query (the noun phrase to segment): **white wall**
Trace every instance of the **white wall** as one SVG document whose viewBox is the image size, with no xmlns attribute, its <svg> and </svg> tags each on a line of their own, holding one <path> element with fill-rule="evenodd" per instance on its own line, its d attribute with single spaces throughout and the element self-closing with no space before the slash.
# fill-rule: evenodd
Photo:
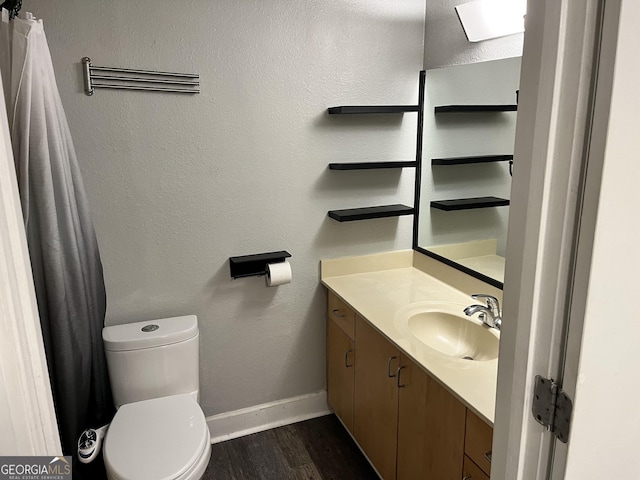
<svg viewBox="0 0 640 480">
<path fill-rule="evenodd" d="M 430 69 L 453 65 L 467 64 L 498 59 L 522 56 L 523 34 L 517 34 L 482 42 L 472 43 L 468 42 L 456 13 L 454 7 L 474 0 L 426 0 L 426 7 L 424 69 Z"/>
<path fill-rule="evenodd" d="M 327 218 L 327 210 L 390 203 L 412 203 L 413 171 L 328 172 L 328 162 L 415 158 L 415 116 L 376 118 L 328 118 L 326 108 L 337 104 L 416 103 L 418 75 L 423 60 L 424 0 L 328 0 L 321 2 L 219 0 L 215 2 L 123 1 L 25 0 L 23 9 L 44 20 L 59 84 L 92 207 L 105 269 L 108 299 L 107 323 L 115 324 L 184 313 L 198 314 L 201 331 L 201 403 L 207 416 L 324 389 L 325 381 L 325 295 L 319 284 L 319 259 L 411 247 L 412 217 L 340 224 Z M 196 96 L 99 90 L 90 98 L 83 93 L 80 60 L 87 55 L 98 65 L 200 73 L 202 93 Z M 230 279 L 227 257 L 282 249 L 290 251 L 294 280 L 290 285 L 265 289 L 263 278 Z"/>
</svg>

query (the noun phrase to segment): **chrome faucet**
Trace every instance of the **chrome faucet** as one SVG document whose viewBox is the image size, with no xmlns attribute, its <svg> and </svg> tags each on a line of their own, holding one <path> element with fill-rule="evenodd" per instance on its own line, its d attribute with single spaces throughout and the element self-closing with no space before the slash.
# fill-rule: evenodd
<svg viewBox="0 0 640 480">
<path fill-rule="evenodd" d="M 483 299 L 486 301 L 486 305 L 471 305 L 465 308 L 464 312 L 468 317 L 480 312 L 479 319 L 488 326 L 500 330 L 502 321 L 502 314 L 498 299 L 493 296 L 485 294 L 473 294 L 472 299 Z"/>
</svg>

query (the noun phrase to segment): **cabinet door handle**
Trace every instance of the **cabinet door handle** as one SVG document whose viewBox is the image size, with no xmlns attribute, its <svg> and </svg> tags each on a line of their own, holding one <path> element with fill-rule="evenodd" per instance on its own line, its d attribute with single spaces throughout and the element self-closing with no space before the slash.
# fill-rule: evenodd
<svg viewBox="0 0 640 480">
<path fill-rule="evenodd" d="M 462 480 L 471 480 L 473 478 L 471 474 L 467 474 L 469 475 L 465 475 Z"/>
<path fill-rule="evenodd" d="M 399 366 L 396 372 L 397 380 L 397 388 L 405 388 L 406 386 L 406 384 L 401 384 L 400 382 L 401 370 L 407 367 L 403 366 Z"/>
<path fill-rule="evenodd" d="M 484 454 L 484 458 L 491 463 L 492 461 L 492 450 L 491 450 Z"/>
<path fill-rule="evenodd" d="M 353 367 L 353 364 L 349 364 L 348 360 L 349 354 L 353 352 L 353 349 L 350 349 L 345 352 L 345 366 L 346 368 L 350 368 Z"/>
<path fill-rule="evenodd" d="M 398 357 L 394 356 L 392 356 L 388 358 L 387 373 L 389 378 L 392 378 L 396 376 L 396 374 L 392 374 L 391 371 L 391 362 Z"/>
<path fill-rule="evenodd" d="M 333 315 L 337 318 L 346 318 L 347 315 L 345 314 L 340 314 L 340 310 L 338 309 L 333 309 L 332 311 Z"/>
</svg>

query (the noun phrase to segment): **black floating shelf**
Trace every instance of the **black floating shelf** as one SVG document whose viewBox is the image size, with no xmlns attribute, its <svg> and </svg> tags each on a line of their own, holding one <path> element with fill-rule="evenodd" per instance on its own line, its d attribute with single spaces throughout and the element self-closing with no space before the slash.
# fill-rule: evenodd
<svg viewBox="0 0 640 480">
<path fill-rule="evenodd" d="M 419 111 L 419 105 L 383 105 L 381 106 L 346 106 L 328 107 L 328 114 L 385 114 L 394 113 L 417 112 Z"/>
<path fill-rule="evenodd" d="M 508 112 L 517 111 L 517 104 L 508 104 L 504 105 L 455 105 L 435 106 L 435 114 L 444 113 L 479 113 L 486 112 L 484 113 L 499 112 Z"/>
<path fill-rule="evenodd" d="M 449 165 L 459 165 L 494 162 L 509 161 L 513 160 L 513 155 L 485 155 L 483 156 L 452 157 L 446 158 L 433 158 L 431 164 L 436 165 L 448 166 Z"/>
<path fill-rule="evenodd" d="M 506 206 L 509 206 L 509 200 L 495 197 L 479 197 L 477 198 L 471 198 L 447 200 L 435 201 L 431 201 L 431 208 L 447 211 L 465 210 L 472 209 Z"/>
<path fill-rule="evenodd" d="M 414 214 L 414 208 L 400 204 L 396 204 L 392 205 L 388 205 L 372 207 L 338 210 L 329 211 L 328 214 L 329 217 L 340 222 L 363 220 L 381 218 L 394 217 Z"/>
<path fill-rule="evenodd" d="M 334 170 L 356 170 L 379 169 L 399 168 L 412 167 L 417 167 L 417 161 L 389 161 L 385 162 L 367 162 L 345 163 L 329 163 L 329 169 Z"/>
</svg>

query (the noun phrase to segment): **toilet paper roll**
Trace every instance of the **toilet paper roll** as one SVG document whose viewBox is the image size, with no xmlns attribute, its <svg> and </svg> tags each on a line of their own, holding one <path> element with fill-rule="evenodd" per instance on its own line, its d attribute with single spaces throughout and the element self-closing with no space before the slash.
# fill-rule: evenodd
<svg viewBox="0 0 640 480">
<path fill-rule="evenodd" d="M 270 287 L 272 286 L 276 286 L 290 283 L 292 279 L 292 274 L 291 267 L 288 261 L 282 262 L 267 264 L 266 269 L 266 285 Z"/>
</svg>

